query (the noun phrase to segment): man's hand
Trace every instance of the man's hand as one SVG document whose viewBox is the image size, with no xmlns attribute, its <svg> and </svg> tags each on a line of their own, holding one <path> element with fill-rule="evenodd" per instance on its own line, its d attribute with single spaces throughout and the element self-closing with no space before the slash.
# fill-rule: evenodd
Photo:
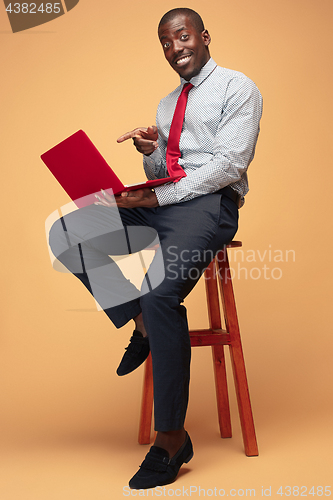
<svg viewBox="0 0 333 500">
<path fill-rule="evenodd" d="M 98 202 L 95 202 L 96 205 L 102 205 L 108 207 L 115 206 L 115 201 L 118 208 L 123 208 L 150 207 L 151 208 L 159 206 L 155 192 L 150 190 L 149 188 L 145 188 L 132 191 L 124 192 L 117 196 L 111 196 L 103 190 L 103 198 L 100 196 L 98 196 Z"/>
<path fill-rule="evenodd" d="M 158 145 L 157 141 L 158 135 L 157 127 L 154 125 L 147 128 L 142 127 L 137 128 L 130 132 L 128 132 L 117 139 L 117 142 L 120 143 L 131 138 L 133 139 L 133 143 L 135 146 L 138 152 L 143 153 L 141 154 L 149 155 L 157 149 Z"/>
</svg>

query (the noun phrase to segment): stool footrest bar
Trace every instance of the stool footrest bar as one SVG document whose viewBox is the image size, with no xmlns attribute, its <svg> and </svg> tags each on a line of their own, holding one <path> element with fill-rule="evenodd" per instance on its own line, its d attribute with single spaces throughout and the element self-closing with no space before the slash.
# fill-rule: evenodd
<svg viewBox="0 0 333 500">
<path fill-rule="evenodd" d="M 200 330 L 190 330 L 191 345 L 192 347 L 197 346 L 202 346 L 223 345 L 230 345 L 231 339 L 230 341 L 230 336 L 225 330 L 221 329 L 204 329 Z"/>
</svg>

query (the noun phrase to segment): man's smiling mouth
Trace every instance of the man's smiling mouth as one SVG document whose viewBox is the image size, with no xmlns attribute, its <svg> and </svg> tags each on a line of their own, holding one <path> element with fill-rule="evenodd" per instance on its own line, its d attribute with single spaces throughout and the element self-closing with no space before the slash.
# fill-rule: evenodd
<svg viewBox="0 0 333 500">
<path fill-rule="evenodd" d="M 191 57 L 191 55 L 187 55 L 182 57 L 176 61 L 176 65 L 179 66 L 187 63 L 188 61 Z"/>
</svg>

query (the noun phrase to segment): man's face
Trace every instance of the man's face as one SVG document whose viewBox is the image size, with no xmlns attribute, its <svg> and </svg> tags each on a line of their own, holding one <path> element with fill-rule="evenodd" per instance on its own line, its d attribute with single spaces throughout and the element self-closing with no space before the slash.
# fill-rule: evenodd
<svg viewBox="0 0 333 500">
<path fill-rule="evenodd" d="M 158 35 L 163 48 L 165 57 L 173 69 L 183 78 L 188 81 L 200 72 L 201 68 L 207 63 L 210 57 L 208 47 L 210 40 L 210 36 L 206 30 L 200 33 L 195 28 L 191 23 L 190 19 L 186 16 L 182 14 L 177 16 L 172 20 L 159 28 Z"/>
</svg>

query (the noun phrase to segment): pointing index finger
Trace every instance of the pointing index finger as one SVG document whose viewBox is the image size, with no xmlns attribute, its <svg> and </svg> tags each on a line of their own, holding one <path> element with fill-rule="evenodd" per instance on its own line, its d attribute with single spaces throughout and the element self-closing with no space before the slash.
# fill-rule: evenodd
<svg viewBox="0 0 333 500">
<path fill-rule="evenodd" d="M 125 141 L 131 138 L 138 137 L 136 136 L 141 136 L 140 132 L 146 132 L 147 129 L 143 128 L 138 128 L 124 134 L 117 139 L 117 142 L 120 143 Z"/>
<path fill-rule="evenodd" d="M 134 132 L 128 132 L 118 138 L 117 141 L 117 143 L 120 143 L 125 141 L 135 136 L 136 135 L 132 133 Z"/>
</svg>

